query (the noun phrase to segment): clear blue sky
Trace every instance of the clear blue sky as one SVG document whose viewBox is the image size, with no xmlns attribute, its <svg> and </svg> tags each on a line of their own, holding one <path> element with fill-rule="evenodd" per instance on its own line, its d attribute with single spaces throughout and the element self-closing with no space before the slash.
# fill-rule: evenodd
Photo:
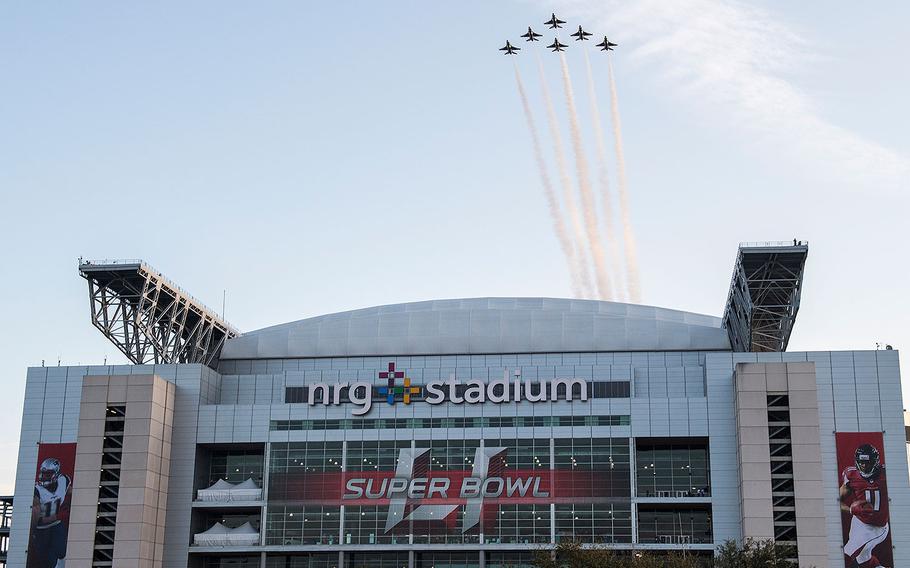
<svg viewBox="0 0 910 568">
<path fill-rule="evenodd" d="M 0 9 L 0 230 L 3 255 L 0 271 L 0 370 L 4 392 L 0 415 L 0 492 L 11 491 L 26 367 L 60 359 L 66 365 L 124 361 L 90 324 L 85 284 L 77 275 L 76 258 L 142 257 L 208 304 L 218 306 L 227 288 L 227 318 L 244 330 L 350 308 L 420 299 L 498 295 L 569 296 L 569 282 L 540 190 L 509 61 L 495 49 L 555 11 L 622 44 L 615 56 L 645 303 L 720 315 L 738 241 L 801 238 L 812 242 L 802 309 L 791 345 L 792 350 L 873 348 L 877 341 L 907 345 L 907 230 L 910 80 L 905 72 L 905 26 L 910 8 L 898 2 L 863 9 L 854 2 L 744 4 L 706 0 L 606 2 L 577 0 L 570 2 L 355 2 L 322 4 L 293 2 L 5 3 Z M 527 49 L 518 60 L 531 92 L 539 91 Z M 584 94 L 578 51 L 569 54 L 578 94 Z M 546 58 L 554 92 L 558 89 L 556 62 Z M 595 66 L 601 92 L 606 88 L 603 63 Z"/>
</svg>

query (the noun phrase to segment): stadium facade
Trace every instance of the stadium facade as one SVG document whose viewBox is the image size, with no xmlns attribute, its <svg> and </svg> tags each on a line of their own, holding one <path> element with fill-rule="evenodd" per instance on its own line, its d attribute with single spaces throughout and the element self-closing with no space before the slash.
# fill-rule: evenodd
<svg viewBox="0 0 910 568">
<path fill-rule="evenodd" d="M 96 324 L 138 365 L 42 367 L 28 369 L 8 566 L 53 566 L 65 556 L 67 567 L 248 567 L 495 568 L 528 564 L 534 551 L 568 539 L 623 549 L 683 550 L 708 555 L 727 539 L 762 538 L 796 546 L 800 566 L 910 566 L 910 488 L 897 351 L 785 351 L 798 306 L 806 246 L 741 247 L 724 318 L 614 302 L 536 298 L 490 298 L 415 302 L 326 315 L 241 334 L 194 307 L 145 264 L 85 263 L 80 267 L 95 297 L 121 301 L 92 307 Z M 141 276 L 144 285 L 127 285 L 123 272 Z M 107 314 L 132 321 L 115 330 Z M 789 262 L 789 278 L 769 275 Z M 129 329 L 144 331 L 147 352 Z"/>
</svg>

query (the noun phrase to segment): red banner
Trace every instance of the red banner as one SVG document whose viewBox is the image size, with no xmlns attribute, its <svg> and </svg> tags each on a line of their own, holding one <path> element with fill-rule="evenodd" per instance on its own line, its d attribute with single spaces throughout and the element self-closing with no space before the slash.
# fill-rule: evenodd
<svg viewBox="0 0 910 568">
<path fill-rule="evenodd" d="M 69 514 L 72 496 L 72 487 L 76 447 L 76 443 L 58 444 L 42 444 L 39 448 L 35 478 L 35 489 L 33 497 L 29 546 L 26 568 L 52 568 L 65 561 L 68 534 Z"/>
<path fill-rule="evenodd" d="M 494 477 L 474 478 L 472 470 L 436 471 L 428 472 L 421 478 L 400 478 L 393 471 L 373 472 L 332 472 L 272 473 L 269 486 L 269 501 L 321 505 L 387 505 L 394 496 L 401 496 L 425 505 L 464 504 L 470 498 L 482 497 L 487 505 L 498 504 L 591 503 L 600 500 L 614 501 L 618 498 L 630 498 L 629 474 L 627 468 L 613 476 L 606 472 L 593 471 L 528 469 L 524 470 L 504 470 Z"/>
<path fill-rule="evenodd" d="M 883 437 L 881 432 L 836 433 L 837 457 L 838 461 L 844 558 L 846 567 L 858 566 L 863 567 L 894 566 L 891 539 Z"/>
</svg>

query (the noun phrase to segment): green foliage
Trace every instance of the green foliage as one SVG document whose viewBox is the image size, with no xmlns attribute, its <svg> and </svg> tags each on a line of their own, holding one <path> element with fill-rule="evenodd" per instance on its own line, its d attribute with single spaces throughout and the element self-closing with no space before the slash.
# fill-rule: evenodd
<svg viewBox="0 0 910 568">
<path fill-rule="evenodd" d="M 700 568 L 708 565 L 691 554 L 675 553 L 668 554 L 639 551 L 616 551 L 608 548 L 598 547 L 586 548 L 576 542 L 564 542 L 557 545 L 555 552 L 555 559 L 550 550 L 538 550 L 535 556 L 535 567 L 540 568 Z"/>
<path fill-rule="evenodd" d="M 718 552 L 714 562 L 715 568 L 791 568 L 795 565 L 788 559 L 796 556 L 795 551 L 790 547 L 775 545 L 771 540 L 761 540 L 747 539 L 740 548 L 734 541 L 728 541 L 718 548 Z"/>
<path fill-rule="evenodd" d="M 556 550 L 538 550 L 535 555 L 535 568 L 740 568 L 793 568 L 794 564 L 788 559 L 796 556 L 790 547 L 775 545 L 772 541 L 748 539 L 740 546 L 733 541 L 728 541 L 719 547 L 716 556 L 712 559 L 679 552 L 667 553 L 651 551 L 630 551 L 616 550 L 599 546 L 587 547 L 575 542 L 563 542 L 557 545 Z"/>
</svg>

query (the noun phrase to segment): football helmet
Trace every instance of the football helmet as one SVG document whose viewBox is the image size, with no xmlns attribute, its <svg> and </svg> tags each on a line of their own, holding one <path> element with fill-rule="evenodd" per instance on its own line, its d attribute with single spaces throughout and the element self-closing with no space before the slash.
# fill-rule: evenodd
<svg viewBox="0 0 910 568">
<path fill-rule="evenodd" d="M 855 451 L 855 464 L 862 477 L 869 478 L 876 474 L 880 468 L 880 454 L 878 450 L 870 444 L 861 444 Z"/>
<path fill-rule="evenodd" d="M 60 475 L 61 467 L 60 461 L 56 458 L 46 458 L 41 464 L 39 472 L 38 482 L 44 487 L 48 487 L 56 483 Z"/>
</svg>

